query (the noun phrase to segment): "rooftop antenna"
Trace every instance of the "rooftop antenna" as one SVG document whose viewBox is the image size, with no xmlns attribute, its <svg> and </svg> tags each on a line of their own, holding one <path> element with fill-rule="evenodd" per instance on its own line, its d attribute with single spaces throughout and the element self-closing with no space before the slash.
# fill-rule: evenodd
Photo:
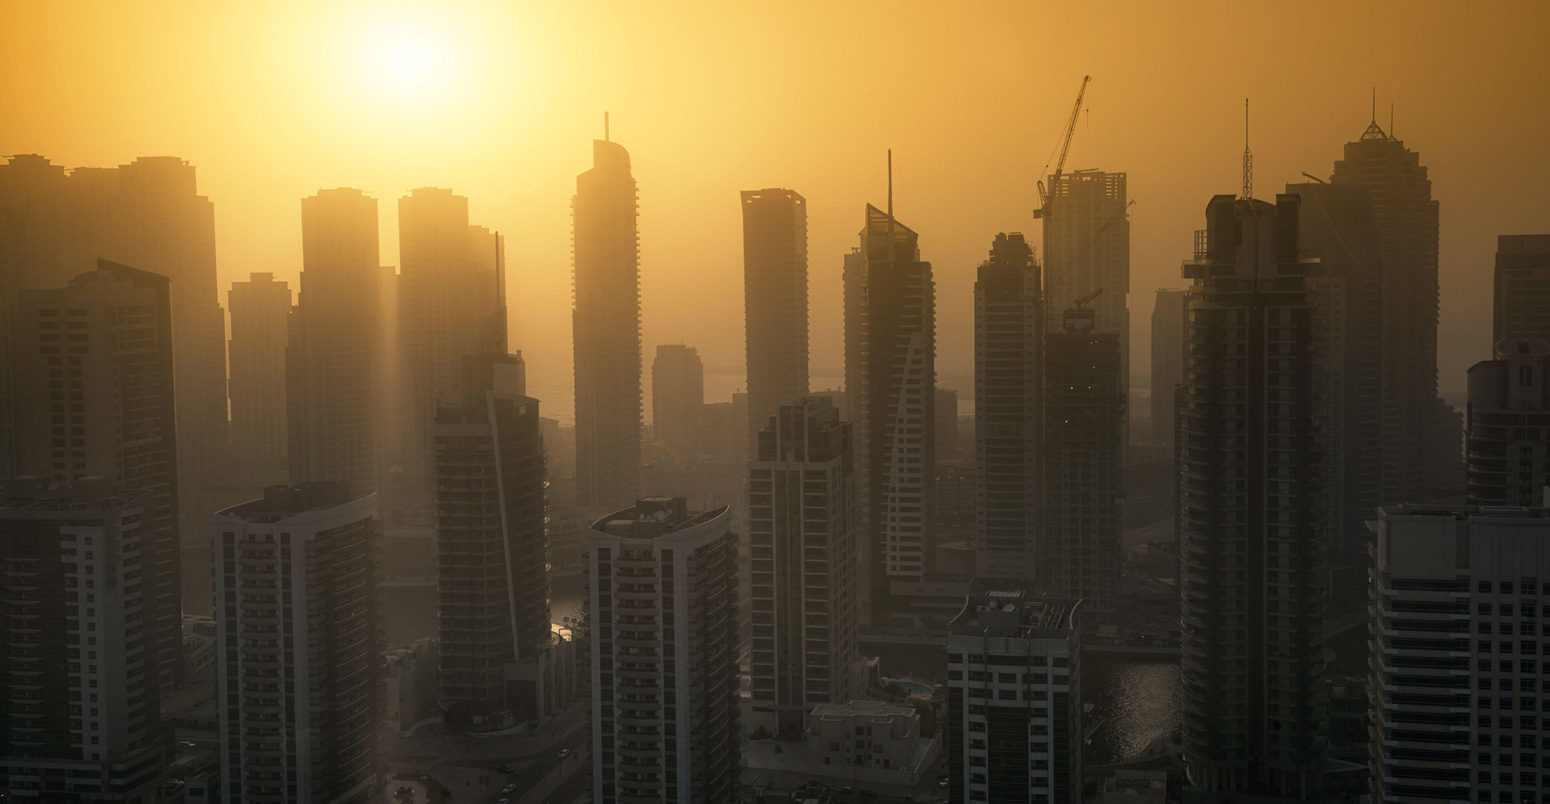
<svg viewBox="0 0 1550 804">
<path fill-rule="evenodd" d="M 1394 104 L 1391 100 L 1390 119 L 1390 125 L 1389 134 L 1390 138 L 1395 138 L 1394 117 Z"/>
<path fill-rule="evenodd" d="M 1247 201 L 1252 198 L 1252 169 L 1253 162 L 1252 153 L 1249 146 L 1249 100 L 1246 96 L 1245 101 L 1245 146 L 1242 157 L 1242 198 Z"/>
<path fill-rule="evenodd" d="M 891 267 L 894 261 L 895 243 L 895 232 L 893 196 L 892 158 L 890 147 L 887 151 L 887 197 L 889 262 Z"/>
<path fill-rule="evenodd" d="M 605 110 L 604 116 L 605 142 L 610 141 L 609 128 L 609 112 Z"/>
<path fill-rule="evenodd" d="M 1376 122 L 1376 107 L 1375 84 L 1372 89 L 1372 106 L 1371 121 L 1374 125 Z"/>
</svg>

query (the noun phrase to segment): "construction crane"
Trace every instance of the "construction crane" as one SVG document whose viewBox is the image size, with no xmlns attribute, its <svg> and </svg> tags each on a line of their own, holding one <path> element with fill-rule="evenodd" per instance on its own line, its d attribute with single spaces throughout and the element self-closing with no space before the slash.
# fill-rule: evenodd
<svg viewBox="0 0 1550 804">
<path fill-rule="evenodd" d="M 1055 170 L 1051 177 L 1051 184 L 1047 189 L 1041 176 L 1037 183 L 1040 205 L 1034 212 L 1035 220 L 1049 217 L 1054 192 L 1056 192 L 1073 134 L 1079 118 L 1086 87 L 1092 78 L 1088 74 L 1083 79 L 1066 127 L 1058 147 L 1058 159 L 1055 163 Z M 1048 162 L 1045 167 L 1047 172 Z"/>
<path fill-rule="evenodd" d="M 1073 304 L 1073 308 L 1080 309 L 1085 308 L 1087 304 L 1093 301 L 1103 292 L 1104 288 L 1099 288 L 1076 299 Z"/>
</svg>

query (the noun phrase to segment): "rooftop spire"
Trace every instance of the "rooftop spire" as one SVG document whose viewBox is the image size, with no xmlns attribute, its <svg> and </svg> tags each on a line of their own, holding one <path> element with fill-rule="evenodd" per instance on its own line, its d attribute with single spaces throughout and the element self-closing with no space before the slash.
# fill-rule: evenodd
<svg viewBox="0 0 1550 804">
<path fill-rule="evenodd" d="M 1246 96 L 1245 101 L 1245 146 L 1242 158 L 1242 185 L 1241 196 L 1243 200 L 1250 200 L 1252 196 L 1253 184 L 1252 178 L 1253 166 L 1253 158 L 1249 143 L 1249 100 Z"/>
<path fill-rule="evenodd" d="M 604 136 L 605 141 L 610 141 L 609 126 L 609 111 L 604 111 Z"/>
</svg>

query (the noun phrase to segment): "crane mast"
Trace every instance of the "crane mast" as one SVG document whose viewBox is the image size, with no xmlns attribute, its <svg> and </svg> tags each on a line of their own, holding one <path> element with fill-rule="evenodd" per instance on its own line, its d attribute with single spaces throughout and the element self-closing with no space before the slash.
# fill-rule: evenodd
<svg viewBox="0 0 1550 804">
<path fill-rule="evenodd" d="M 1091 75 L 1086 75 L 1083 79 L 1060 143 L 1058 158 L 1051 179 L 1051 186 L 1046 187 L 1041 176 L 1037 184 L 1041 206 L 1034 211 L 1034 218 L 1039 219 L 1047 218 L 1050 214 L 1053 195 L 1057 190 L 1059 180 L 1063 172 L 1063 167 L 1075 128 L 1078 122 L 1087 84 L 1091 81 Z"/>
</svg>

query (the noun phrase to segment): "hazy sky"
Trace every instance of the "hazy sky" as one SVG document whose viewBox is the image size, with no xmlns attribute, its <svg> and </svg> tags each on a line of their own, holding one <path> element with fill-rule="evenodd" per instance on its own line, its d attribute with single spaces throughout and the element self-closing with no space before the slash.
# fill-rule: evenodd
<svg viewBox="0 0 1550 804">
<path fill-rule="evenodd" d="M 897 218 L 915 229 L 938 282 L 939 370 L 944 386 L 972 387 L 972 275 L 998 230 L 1035 233 L 1035 182 L 1059 135 L 1083 73 L 1094 76 L 1067 167 L 1127 170 L 1132 198 L 1133 370 L 1145 375 L 1153 290 L 1182 284 L 1178 271 L 1211 194 L 1238 191 L 1243 97 L 1251 97 L 1257 195 L 1268 198 L 1306 170 L 1322 177 L 1368 122 L 1374 85 L 1384 126 L 1395 102 L 1398 134 L 1429 166 L 1442 217 L 1441 386 L 1461 390 L 1466 366 L 1489 355 L 1491 269 L 1496 234 L 1550 232 L 1550 60 L 1544 51 L 1550 6 L 1542 3 L 860 3 L 856 2 L 702 3 L 25 3 L 3 0 L 0 54 L 0 154 L 38 152 L 65 166 L 123 164 L 140 155 L 178 155 L 198 166 L 200 190 L 215 202 L 222 289 L 254 270 L 294 279 L 300 267 L 299 200 L 322 187 L 357 186 L 380 199 L 384 262 L 397 261 L 396 199 L 417 186 L 447 186 L 470 199 L 471 220 L 506 234 L 514 345 L 526 353 L 535 390 L 569 419 L 570 197 L 609 109 L 614 138 L 631 151 L 639 192 L 646 365 L 660 342 L 698 345 L 709 371 L 743 370 L 739 189 L 790 186 L 808 197 L 813 373 L 829 377 L 842 371 L 840 261 L 863 223 L 863 203 L 885 201 L 884 149 L 894 148 Z"/>
</svg>

